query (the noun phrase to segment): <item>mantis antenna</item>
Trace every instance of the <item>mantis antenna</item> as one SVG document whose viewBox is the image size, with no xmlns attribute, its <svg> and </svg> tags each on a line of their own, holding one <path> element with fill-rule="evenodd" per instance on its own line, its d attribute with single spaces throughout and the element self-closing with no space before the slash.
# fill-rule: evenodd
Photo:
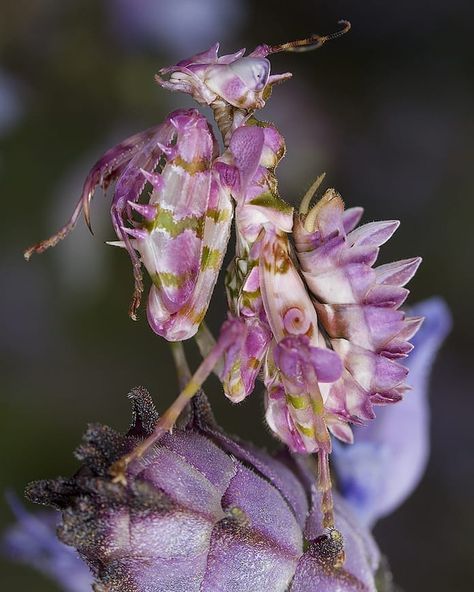
<svg viewBox="0 0 474 592">
<path fill-rule="evenodd" d="M 346 20 L 339 20 L 338 24 L 342 25 L 342 29 L 333 33 L 326 35 L 322 35 L 314 34 L 306 38 L 268 47 L 268 54 L 271 54 L 281 52 L 300 52 L 311 51 L 320 48 L 324 43 L 338 38 L 346 34 L 351 28 L 351 23 Z"/>
</svg>

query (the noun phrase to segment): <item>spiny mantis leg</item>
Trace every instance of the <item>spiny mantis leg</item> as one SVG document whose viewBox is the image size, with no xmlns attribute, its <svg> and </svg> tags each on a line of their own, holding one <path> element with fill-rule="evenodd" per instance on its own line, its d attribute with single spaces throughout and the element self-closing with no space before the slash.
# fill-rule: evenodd
<svg viewBox="0 0 474 592">
<path fill-rule="evenodd" d="M 159 419 L 152 434 L 131 451 L 113 464 L 109 470 L 114 482 L 126 485 L 126 468 L 134 461 L 140 458 L 167 432 L 171 431 L 179 417 L 188 403 L 197 393 L 222 356 L 229 346 L 242 338 L 242 333 L 231 330 L 221 335 L 219 339 L 175 400 Z M 184 369 L 183 362 L 184 358 L 180 357 L 179 350 L 174 350 L 175 361 L 180 365 L 180 369 Z"/>
<path fill-rule="evenodd" d="M 74 228 L 82 210 L 88 228 L 92 234 L 90 211 L 90 205 L 96 188 L 100 187 L 105 191 L 110 183 L 116 179 L 123 171 L 126 165 L 132 158 L 152 137 L 158 130 L 158 125 L 128 138 L 106 152 L 92 167 L 84 183 L 80 197 L 69 220 L 54 234 L 48 238 L 37 243 L 26 250 L 23 257 L 28 261 L 35 252 L 39 254 L 52 247 L 65 238 Z"/>
<path fill-rule="evenodd" d="M 312 541 L 316 551 L 322 556 L 327 564 L 337 569 L 342 568 L 345 562 L 344 539 L 342 533 L 335 528 L 334 513 L 334 508 L 331 478 L 329 468 L 329 454 L 327 450 L 320 449 L 317 453 L 318 468 L 317 471 L 317 488 L 321 495 L 320 502 L 320 507 L 322 514 L 322 525 L 324 529 L 325 533 Z"/>
<path fill-rule="evenodd" d="M 322 515 L 322 520 L 323 528 L 330 530 L 334 528 L 334 508 L 331 477 L 329 463 L 329 456 L 331 449 L 330 437 L 324 417 L 324 406 L 319 388 L 316 387 L 313 393 L 315 407 L 319 408 L 322 413 L 315 413 L 314 422 L 314 427 L 317 441 L 319 445 L 316 456 L 317 456 L 318 465 L 316 483 L 317 488 L 321 495 L 320 504 Z"/>
<path fill-rule="evenodd" d="M 317 487 L 321 494 L 321 508 L 323 516 L 323 528 L 334 528 L 334 507 L 332 491 L 332 486 L 329 465 L 329 455 L 327 451 L 320 449 L 317 454 L 318 463 L 317 482 Z"/>
<path fill-rule="evenodd" d="M 72 215 L 66 224 L 60 228 L 60 230 L 50 237 L 28 248 L 24 253 L 24 258 L 28 261 L 34 253 L 41 253 L 49 248 L 53 247 L 67 236 L 75 226 L 78 219 L 83 209 L 83 198 L 81 195 L 81 198 L 76 205 Z M 87 223 L 90 229 L 90 222 Z"/>
</svg>

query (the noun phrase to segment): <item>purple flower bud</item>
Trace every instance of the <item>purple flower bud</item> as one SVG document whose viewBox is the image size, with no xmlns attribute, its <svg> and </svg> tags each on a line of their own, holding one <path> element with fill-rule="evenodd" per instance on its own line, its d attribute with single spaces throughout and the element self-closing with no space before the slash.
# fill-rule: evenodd
<svg viewBox="0 0 474 592">
<path fill-rule="evenodd" d="M 363 590 L 375 592 L 374 574 L 379 564 L 379 554 L 370 534 L 361 528 L 339 498 L 336 502 L 335 521 L 338 531 L 323 529 L 319 516 L 319 494 L 311 490 L 311 474 L 303 459 L 292 459 L 287 454 L 283 463 L 263 452 L 230 438 L 217 427 L 202 394 L 195 399 L 187 419 L 170 434 L 166 434 L 146 456 L 131 465 L 126 486 L 113 483 L 108 472 L 111 463 L 152 431 L 157 416 L 148 394 L 139 388 L 132 393 L 136 419 L 125 437 L 104 426 L 91 425 L 76 455 L 84 464 L 73 478 L 39 482 L 29 485 L 28 496 L 35 501 L 61 509 L 63 520 L 58 532 L 62 541 L 76 548 L 93 572 L 97 589 L 109 592 L 200 592 L 265 590 L 299 592 L 318 590 Z M 342 537 L 346 556 L 344 566 L 341 561 Z"/>
</svg>

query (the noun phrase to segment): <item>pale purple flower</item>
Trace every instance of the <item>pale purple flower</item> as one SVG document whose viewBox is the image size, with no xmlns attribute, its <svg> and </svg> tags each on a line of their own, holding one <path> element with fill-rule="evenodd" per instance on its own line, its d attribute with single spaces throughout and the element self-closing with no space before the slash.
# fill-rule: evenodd
<svg viewBox="0 0 474 592">
<path fill-rule="evenodd" d="M 112 483 L 107 471 L 112 461 L 152 431 L 157 416 L 148 394 L 138 389 L 132 393 L 135 410 L 135 420 L 127 435 L 123 436 L 104 426 L 91 425 L 76 455 L 85 463 L 73 478 L 39 482 L 29 486 L 28 496 L 35 501 L 51 505 L 62 511 L 63 521 L 58 532 L 62 541 L 76 548 L 93 571 L 98 590 L 129 592 L 200 592 L 266 590 L 286 592 L 375 591 L 374 574 L 380 563 L 379 551 L 367 530 L 362 528 L 340 498 L 336 500 L 336 525 L 339 531 L 324 530 L 319 517 L 319 496 L 311 486 L 311 470 L 303 460 L 284 456 L 284 464 L 259 450 L 230 438 L 217 427 L 202 394 L 196 399 L 186 420 L 170 434 L 165 435 L 147 455 L 133 466 L 126 487 Z M 341 565 L 342 542 L 340 532 L 344 538 L 345 564 Z"/>
<path fill-rule="evenodd" d="M 366 524 L 372 526 L 376 520 L 392 512 L 409 497 L 423 476 L 429 453 L 429 412 L 428 397 L 429 373 L 438 350 L 451 327 L 451 315 L 444 301 L 437 297 L 423 302 L 410 309 L 411 313 L 425 317 L 425 322 L 413 340 L 415 347 L 406 364 L 409 370 L 411 389 L 405 398 L 394 407 L 383 407 L 378 410 L 376 420 L 368 425 L 355 428 L 355 445 L 344 447 L 340 445 L 336 447 L 334 457 L 340 487 L 344 497 Z"/>
<path fill-rule="evenodd" d="M 92 574 L 87 566 L 78 555 L 76 550 L 57 539 L 56 530 L 59 523 L 59 516 L 51 511 L 32 514 L 28 512 L 16 497 L 12 494 L 7 495 L 8 502 L 16 517 L 17 523 L 6 530 L 2 539 L 2 553 L 13 561 L 20 562 L 34 567 L 57 582 L 65 592 L 90 592 L 93 581 Z"/>
</svg>

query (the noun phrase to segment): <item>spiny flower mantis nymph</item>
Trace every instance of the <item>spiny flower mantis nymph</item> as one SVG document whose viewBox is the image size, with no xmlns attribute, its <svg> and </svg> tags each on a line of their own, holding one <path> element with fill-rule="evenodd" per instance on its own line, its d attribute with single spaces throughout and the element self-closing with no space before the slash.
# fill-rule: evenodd
<svg viewBox="0 0 474 592">
<path fill-rule="evenodd" d="M 409 340 L 419 326 L 421 320 L 406 318 L 398 309 L 408 292 L 403 288 L 420 262 L 416 259 L 371 269 L 380 247 L 398 226 L 393 221 L 369 224 L 355 230 L 362 209 L 345 209 L 337 192 L 329 189 L 311 210 L 309 204 L 322 179 L 318 179 L 303 200 L 299 214 L 279 197 L 275 170 L 285 151 L 284 139 L 273 125 L 257 121 L 253 113 L 264 106 L 274 84 L 287 80 L 292 74 L 271 75 L 268 56 L 277 52 L 311 50 L 348 31 L 350 25 L 344 20 L 341 32 L 273 46 L 261 45 L 245 57 L 245 50 L 218 57 L 218 45 L 160 71 L 156 78 L 163 88 L 188 93 L 199 103 L 210 106 L 225 143 L 222 153 L 206 119 L 195 109 L 175 111 L 162 124 L 128 139 L 106 153 L 91 170 L 71 220 L 55 235 L 26 251 L 26 258 L 55 244 L 70 232 L 82 209 L 90 226 L 89 206 L 95 187 L 115 182 L 111 211 L 113 225 L 119 241 L 114 243 L 128 250 L 133 265 L 135 285 L 130 314 L 135 319 L 143 288 L 141 264 L 146 268 L 152 282 L 148 300 L 147 317 L 154 331 L 172 342 L 196 336 L 206 358 L 170 408 L 159 419 L 152 435 L 112 466 L 116 481 L 126 482 L 126 467 L 145 453 L 169 429 L 213 369 L 220 376 L 226 395 L 236 402 L 252 393 L 256 378 L 262 372 L 266 388 L 267 423 L 293 452 L 317 453 L 319 464 L 317 483 L 322 495 L 323 525 L 332 530 L 334 523 L 328 456 L 331 451 L 330 433 L 347 442 L 353 437 L 348 423 L 360 423 L 374 417 L 372 405 L 397 401 L 405 390 L 406 369 L 393 360 L 409 353 Z M 226 283 L 230 313 L 216 342 L 197 331 L 204 319 L 226 250 L 235 208 L 236 254 L 227 272 Z M 294 232 L 294 245 L 288 238 Z"/>
</svg>

